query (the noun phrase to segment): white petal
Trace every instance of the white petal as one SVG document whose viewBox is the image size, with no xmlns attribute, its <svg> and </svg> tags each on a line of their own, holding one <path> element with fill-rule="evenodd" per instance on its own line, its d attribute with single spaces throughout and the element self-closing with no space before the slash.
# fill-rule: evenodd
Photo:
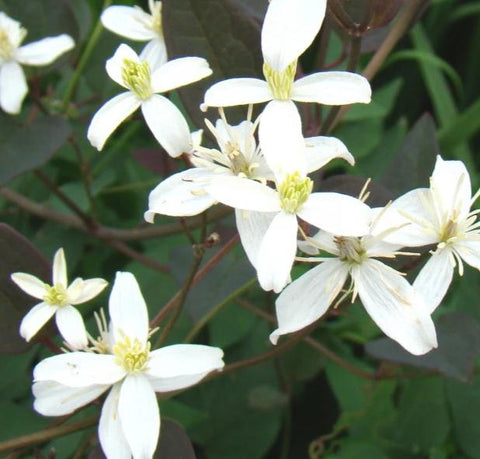
<svg viewBox="0 0 480 459">
<path fill-rule="evenodd" d="M 177 157 L 182 154 L 190 151 L 192 142 L 188 125 L 184 117 L 178 108 L 170 101 L 166 98 L 157 94 L 155 94 L 147 100 L 142 102 L 141 109 L 147 124 L 156 139 L 171 157 Z"/>
<path fill-rule="evenodd" d="M 400 228 L 398 230 L 390 233 L 383 239 L 387 242 L 403 246 L 416 247 L 439 242 L 438 235 L 439 225 L 435 211 L 432 195 L 430 190 L 425 188 L 418 188 L 407 193 L 394 200 L 388 210 L 382 214 L 381 218 L 375 220 L 375 224 L 373 230 L 373 234 L 379 234 L 394 227 Z"/>
<path fill-rule="evenodd" d="M 315 226 L 336 235 L 343 236 L 360 236 L 368 234 L 371 217 L 371 211 L 369 207 L 360 200 L 347 195 L 332 192 L 328 193 L 312 193 L 297 213 L 302 219 Z"/>
<path fill-rule="evenodd" d="M 17 114 L 20 112 L 22 103 L 28 91 L 28 88 L 23 70 L 17 62 L 13 61 L 11 61 L 0 64 L 0 107 L 6 112 L 10 114 Z"/>
<path fill-rule="evenodd" d="M 57 250 L 54 256 L 53 263 L 53 286 L 59 284 L 66 288 L 68 283 L 67 274 L 67 270 L 66 261 L 63 248 Z"/>
<path fill-rule="evenodd" d="M 475 238 L 467 232 L 466 238 L 455 243 L 454 248 L 467 264 L 479 270 L 480 270 L 480 239 Z"/>
<path fill-rule="evenodd" d="M 337 244 L 336 244 L 334 239 L 334 235 L 328 232 L 320 230 L 314 236 L 309 238 L 307 242 L 317 248 L 317 252 L 313 252 L 310 254 L 314 255 L 318 254 L 318 249 L 325 251 L 338 257 L 340 255 Z M 306 253 L 311 253 L 307 251 Z"/>
<path fill-rule="evenodd" d="M 302 129 L 300 116 L 294 103 L 290 100 L 284 101 L 274 100 L 268 103 L 261 115 L 259 127 L 259 139 L 262 152 L 269 167 L 274 171 L 278 181 L 282 182 L 287 173 L 291 173 L 297 170 L 302 175 L 306 175 L 305 141 L 302 134 Z"/>
<path fill-rule="evenodd" d="M 123 87 L 127 88 L 123 80 L 122 75 L 122 69 L 124 66 L 124 61 L 127 60 L 132 61 L 137 63 L 141 61 L 140 60 L 137 54 L 132 48 L 125 44 L 121 44 L 116 50 L 113 56 L 107 60 L 105 65 L 107 73 L 112 80 Z"/>
<path fill-rule="evenodd" d="M 169 61 L 154 71 L 151 77 L 153 92 L 166 92 L 176 88 L 184 86 L 200 80 L 212 74 L 212 71 L 208 63 L 204 58 L 196 57 L 184 57 Z"/>
<path fill-rule="evenodd" d="M 136 339 L 143 344 L 147 342 L 148 338 L 148 310 L 136 279 L 132 273 L 126 272 L 117 272 L 114 284 L 109 299 L 109 311 L 112 323 L 115 342 L 123 341 L 123 337 L 129 337 L 132 341 Z"/>
<path fill-rule="evenodd" d="M 279 336 L 300 330 L 318 320 L 328 309 L 330 305 L 342 289 L 348 274 L 348 267 L 338 259 L 333 259 L 324 262 L 310 270 L 305 274 L 287 286 L 276 300 L 276 314 L 278 322 L 278 327 L 270 336 L 271 343 L 276 344 Z"/>
<path fill-rule="evenodd" d="M 272 221 L 276 214 L 273 212 L 258 212 L 235 209 L 236 223 L 242 245 L 251 264 L 256 268 L 257 266 L 257 258 L 263 238 Z"/>
<path fill-rule="evenodd" d="M 203 168 L 193 168 L 175 174 L 162 181 L 159 185 L 150 192 L 149 197 L 148 211 L 145 214 L 145 219 L 152 223 L 155 214 L 174 216 L 191 216 L 199 214 L 208 208 L 216 202 L 214 198 L 207 194 L 202 187 L 202 180 L 206 180 L 213 174 L 210 170 Z M 197 184 L 195 180 L 201 180 Z"/>
<path fill-rule="evenodd" d="M 63 416 L 72 413 L 77 409 L 86 405 L 97 398 L 109 388 L 109 385 L 95 385 L 84 387 L 78 387 L 72 388 L 53 381 L 41 381 L 33 384 L 32 389 L 35 398 L 34 405 L 34 409 L 39 413 L 45 416 Z"/>
<path fill-rule="evenodd" d="M 424 354 L 437 346 L 436 335 L 434 325 L 420 297 L 400 274 L 378 261 L 370 259 L 352 268 L 352 277 L 361 300 L 366 310 L 382 331 L 392 339 L 396 341 L 408 351 L 415 355 Z"/>
<path fill-rule="evenodd" d="M 26 341 L 30 341 L 31 339 L 55 313 L 57 309 L 57 306 L 52 306 L 43 302 L 34 306 L 21 321 L 19 333 Z"/>
<path fill-rule="evenodd" d="M 221 176 L 205 185 L 206 191 L 218 201 L 234 208 L 250 210 L 261 212 L 276 212 L 280 211 L 280 205 L 277 193 L 274 190 L 267 186 L 255 181 L 235 176 Z"/>
<path fill-rule="evenodd" d="M 413 284 L 414 289 L 421 295 L 426 306 L 427 312 L 431 314 L 438 306 L 444 297 L 451 283 L 453 276 L 454 267 L 452 263 L 451 254 L 449 249 L 439 250 L 434 254 L 430 258 L 418 274 Z"/>
<path fill-rule="evenodd" d="M 92 119 L 87 132 L 88 139 L 92 145 L 100 151 L 109 137 L 119 125 L 123 121 L 137 109 L 140 105 L 140 100 L 131 92 L 124 92 L 107 101 L 96 113 Z"/>
<path fill-rule="evenodd" d="M 273 99 L 273 96 L 266 81 L 253 78 L 234 78 L 221 81 L 210 87 L 206 92 L 204 98 L 204 105 L 208 107 L 226 107 L 266 102 Z"/>
<path fill-rule="evenodd" d="M 11 274 L 11 280 L 19 287 L 25 292 L 34 297 L 38 299 L 43 299 L 46 293 L 46 289 L 45 288 L 46 284 L 37 277 L 27 273 L 18 272 Z"/>
<path fill-rule="evenodd" d="M 166 46 L 163 37 L 157 37 L 146 44 L 139 56 L 141 61 L 148 61 L 152 72 L 161 66 L 163 66 L 168 61 Z"/>
<path fill-rule="evenodd" d="M 88 341 L 85 326 L 81 315 L 75 307 L 66 305 L 58 308 L 55 318 L 57 326 L 63 339 L 69 344 L 72 349 L 78 350 L 86 348 Z"/>
<path fill-rule="evenodd" d="M 25 45 L 16 50 L 15 56 L 18 61 L 24 65 L 39 66 L 47 65 L 51 63 L 61 55 L 70 50 L 75 46 L 74 40 L 69 35 L 63 34 L 55 37 L 48 37 Z"/>
<path fill-rule="evenodd" d="M 120 391 L 120 397 L 118 403 L 118 411 L 123 432 L 132 454 L 135 459 L 148 458 L 152 457 L 157 445 L 160 428 L 160 417 L 159 410 L 155 394 L 147 378 L 141 374 L 137 375 L 131 374 L 126 377 L 121 386 Z"/>
<path fill-rule="evenodd" d="M 280 72 L 299 57 L 310 45 L 320 29 L 325 15 L 326 0 L 276 0 L 270 2 L 262 28 L 262 50 L 265 61 L 275 70 Z"/>
<path fill-rule="evenodd" d="M 259 283 L 264 290 L 268 291 L 273 289 L 278 294 L 290 280 L 290 273 L 295 257 L 297 245 L 297 235 L 298 225 L 296 216 L 292 214 L 281 212 L 276 215 L 264 236 L 258 253 L 257 262 L 257 272 Z"/>
<path fill-rule="evenodd" d="M 459 161 L 444 161 L 438 154 L 435 166 L 431 179 L 431 187 L 432 193 L 441 213 L 450 216 L 454 216 L 455 218 L 466 219 L 470 210 L 471 200 L 471 184 L 469 174 L 463 162 Z"/>
<path fill-rule="evenodd" d="M 109 284 L 106 280 L 99 278 L 93 278 L 91 279 L 83 280 L 80 292 L 79 291 L 78 295 L 72 296 L 70 301 L 72 305 L 80 304 L 86 302 L 100 294 L 105 288 Z"/>
<path fill-rule="evenodd" d="M 316 171 L 335 158 L 341 158 L 346 160 L 350 165 L 354 165 L 355 161 L 354 158 L 348 150 L 345 144 L 337 138 L 331 137 L 318 136 L 305 139 L 306 151 L 305 149 L 306 163 L 306 174 Z"/>
<path fill-rule="evenodd" d="M 223 359 L 223 352 L 220 348 L 202 345 L 184 344 L 177 344 L 157 349 L 150 354 L 149 367 L 146 373 L 153 387 L 156 392 L 168 392 L 183 389 L 191 386 L 195 384 L 205 377 L 210 372 L 223 369 L 224 364 Z"/>
<path fill-rule="evenodd" d="M 118 404 L 120 393 L 121 383 L 117 383 L 112 388 L 103 405 L 100 418 L 98 432 L 100 443 L 103 451 L 107 458 L 124 459 L 131 459 L 131 452 L 122 429 L 118 408 Z"/>
<path fill-rule="evenodd" d="M 101 21 L 103 26 L 116 34 L 126 38 L 138 41 L 147 41 L 159 36 L 152 28 L 153 20 L 152 16 L 138 7 L 118 6 L 110 6 L 103 11 L 101 15 Z"/>
<path fill-rule="evenodd" d="M 71 352 L 57 355 L 47 358 L 38 363 L 34 369 L 34 381 L 55 381 L 61 384 L 71 387 L 83 387 L 95 385 L 111 385 L 122 379 L 125 375 L 125 370 L 115 362 L 115 358 L 113 355 L 101 354 L 97 354 L 86 352 Z"/>
<path fill-rule="evenodd" d="M 371 88 L 367 79 L 358 74 L 341 71 L 332 71 L 328 72 L 321 72 L 306 76 L 294 82 L 292 90 L 291 98 L 296 101 L 301 102 L 314 102 L 329 105 L 345 105 L 355 103 L 370 103 L 371 99 Z"/>
</svg>

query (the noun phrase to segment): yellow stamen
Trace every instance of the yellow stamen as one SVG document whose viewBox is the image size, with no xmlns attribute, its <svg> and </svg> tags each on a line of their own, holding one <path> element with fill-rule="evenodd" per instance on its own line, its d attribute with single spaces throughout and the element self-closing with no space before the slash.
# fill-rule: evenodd
<svg viewBox="0 0 480 459">
<path fill-rule="evenodd" d="M 149 342 L 144 346 L 135 338 L 133 343 L 129 337 L 124 336 L 122 341 L 116 344 L 113 349 L 113 353 L 116 357 L 116 363 L 122 366 L 128 373 L 143 372 L 147 367 L 147 363 L 149 359 L 150 344 Z"/>
<path fill-rule="evenodd" d="M 279 195 L 282 209 L 288 213 L 296 213 L 308 198 L 311 193 L 313 186 L 313 182 L 308 177 L 302 178 L 297 170 L 296 172 L 287 175 L 285 179 L 278 188 Z"/>
<path fill-rule="evenodd" d="M 142 62 L 135 62 L 129 59 L 124 59 L 123 66 L 121 71 L 122 79 L 125 85 L 141 99 L 146 100 L 151 97 L 152 93 L 151 82 L 150 75 L 151 75 L 149 62 L 146 61 Z"/>
<path fill-rule="evenodd" d="M 286 69 L 281 72 L 274 71 L 265 61 L 263 68 L 264 75 L 275 98 L 281 100 L 289 100 L 296 71 L 297 62 L 295 59 Z"/>
</svg>

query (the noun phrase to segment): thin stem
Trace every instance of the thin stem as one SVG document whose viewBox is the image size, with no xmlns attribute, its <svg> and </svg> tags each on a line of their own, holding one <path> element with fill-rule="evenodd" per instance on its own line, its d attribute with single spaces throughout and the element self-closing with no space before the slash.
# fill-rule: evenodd
<svg viewBox="0 0 480 459">
<path fill-rule="evenodd" d="M 344 360 L 332 351 L 327 348 L 320 343 L 309 336 L 306 336 L 302 338 L 307 344 L 321 353 L 326 357 L 347 371 L 364 379 L 373 380 L 379 379 L 376 374 L 359 368 Z M 240 306 L 252 312 L 258 316 L 272 323 L 276 322 L 274 317 L 266 312 L 258 308 L 247 301 L 237 297 L 236 301 Z"/>
<path fill-rule="evenodd" d="M 199 320 L 192 329 L 187 336 L 184 341 L 186 343 L 191 343 L 209 321 L 229 303 L 235 299 L 238 296 L 242 294 L 247 290 L 254 284 L 256 283 L 256 277 L 255 277 L 249 281 L 245 284 L 237 289 L 216 305 L 208 311 L 208 313 Z"/>
<path fill-rule="evenodd" d="M 39 170 L 35 170 L 35 175 L 43 182 L 45 186 L 53 192 L 66 205 L 82 220 L 86 227 L 91 228 L 91 229 L 96 228 L 97 224 L 93 218 L 87 214 L 74 202 L 53 182 L 42 172 Z"/>
<path fill-rule="evenodd" d="M 71 78 L 64 94 L 63 101 L 63 111 L 67 112 L 81 75 L 89 59 L 91 54 L 95 48 L 103 28 L 101 21 L 99 19 L 83 51 L 74 73 Z M 104 0 L 102 10 L 108 7 L 112 2 L 112 0 Z"/>
<path fill-rule="evenodd" d="M 158 226 L 150 225 L 146 227 L 142 227 L 130 229 L 122 229 L 109 227 L 98 224 L 98 226 L 93 230 L 89 227 L 78 217 L 53 210 L 33 201 L 14 191 L 7 188 L 0 188 L 0 196 L 13 203 L 29 213 L 36 216 L 59 223 L 65 226 L 86 232 L 101 239 L 110 239 L 128 241 L 154 238 L 160 236 L 166 236 L 178 233 L 182 228 L 179 223 L 174 223 Z M 230 214 L 231 210 L 227 208 L 219 208 L 209 213 L 207 220 L 209 223 L 220 219 Z M 193 229 L 201 227 L 203 223 L 203 218 L 199 216 L 190 218 L 185 223 L 189 229 Z"/>
<path fill-rule="evenodd" d="M 222 258 L 228 254 L 239 240 L 239 236 L 237 234 L 231 239 L 209 260 L 205 264 L 195 275 L 191 283 L 191 287 L 193 287 L 215 266 L 219 263 Z M 150 322 L 150 328 L 155 328 L 169 313 L 175 307 L 181 296 L 181 290 L 177 292 Z"/>
<path fill-rule="evenodd" d="M 390 54 L 397 43 L 405 34 L 419 10 L 423 7 L 425 0 L 412 0 L 405 3 L 405 7 L 385 39 L 365 68 L 362 74 L 367 80 L 371 81 L 378 72 L 383 64 Z M 350 106 L 342 106 L 335 118 L 330 124 L 327 129 L 322 130 L 326 134 L 331 133 L 349 109 Z"/>
<path fill-rule="evenodd" d="M 94 425 L 98 422 L 98 416 L 91 417 L 67 424 L 47 429 L 37 432 L 1 442 L 0 443 L 0 453 L 19 449 L 46 442 L 55 438 L 85 429 Z"/>
<path fill-rule="evenodd" d="M 162 346 L 168 337 L 182 310 L 186 300 L 187 295 L 192 286 L 193 282 L 203 258 L 205 250 L 202 246 L 197 245 L 193 246 L 194 256 L 194 260 L 192 264 L 186 280 L 181 290 L 173 312 L 170 318 L 156 342 L 154 348 L 157 348 Z"/>
</svg>

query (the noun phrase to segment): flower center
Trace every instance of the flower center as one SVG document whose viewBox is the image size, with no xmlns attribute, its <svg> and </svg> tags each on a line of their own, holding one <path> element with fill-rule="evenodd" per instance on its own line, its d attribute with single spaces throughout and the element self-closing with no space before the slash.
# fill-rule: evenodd
<svg viewBox="0 0 480 459">
<path fill-rule="evenodd" d="M 151 97 L 152 93 L 150 74 L 150 66 L 147 61 L 141 62 L 135 62 L 128 59 L 124 59 L 123 66 L 121 71 L 123 83 L 142 100 L 146 100 Z"/>
<path fill-rule="evenodd" d="M 149 341 L 144 347 L 135 337 L 133 343 L 129 337 L 125 336 L 123 341 L 116 343 L 113 349 L 113 353 L 116 357 L 116 363 L 122 366 L 128 373 L 142 372 L 146 369 L 149 358 L 150 345 Z"/>
<path fill-rule="evenodd" d="M 345 261 L 351 264 L 360 264 L 366 257 L 366 252 L 361 243 L 360 239 L 356 237 L 349 237 L 335 236 L 334 241 L 339 251 L 339 256 L 340 260 Z"/>
<path fill-rule="evenodd" d="M 162 5 L 161 1 L 154 1 L 150 0 L 149 5 L 150 10 L 152 15 L 152 29 L 156 32 L 157 32 L 159 36 L 163 36 L 162 19 L 161 10 L 162 12 Z"/>
<path fill-rule="evenodd" d="M 68 296 L 66 288 L 61 284 L 58 283 L 53 286 L 45 285 L 46 293 L 43 298 L 46 304 L 57 306 L 64 306 L 68 304 Z"/>
<path fill-rule="evenodd" d="M 6 60 L 8 60 L 12 55 L 14 48 L 15 48 L 11 42 L 11 41 L 7 32 L 5 29 L 0 29 L 0 58 Z"/>
<path fill-rule="evenodd" d="M 302 178 L 297 170 L 296 172 L 287 175 L 285 179 L 278 188 L 281 208 L 288 213 L 296 213 L 298 210 L 308 198 L 311 193 L 313 186 L 313 182 L 308 177 Z"/>
<path fill-rule="evenodd" d="M 224 148 L 225 152 L 231 163 L 231 168 L 232 172 L 236 175 L 243 175 L 249 178 L 252 171 L 252 167 L 247 160 L 237 145 L 227 141 Z"/>
<path fill-rule="evenodd" d="M 284 100 L 289 100 L 296 71 L 297 62 L 295 59 L 286 69 L 281 72 L 278 72 L 274 70 L 265 62 L 263 66 L 263 71 L 266 81 L 267 81 L 275 99 Z"/>
<path fill-rule="evenodd" d="M 458 225 L 456 219 L 451 219 L 451 218 L 443 225 L 442 230 L 439 239 L 440 239 L 440 243 L 448 244 L 457 238 L 459 230 Z"/>
</svg>

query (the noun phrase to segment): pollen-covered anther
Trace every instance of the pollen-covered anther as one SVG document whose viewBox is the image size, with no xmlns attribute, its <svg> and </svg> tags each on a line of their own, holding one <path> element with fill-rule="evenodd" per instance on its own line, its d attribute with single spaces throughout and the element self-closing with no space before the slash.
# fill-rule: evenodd
<svg viewBox="0 0 480 459">
<path fill-rule="evenodd" d="M 150 64 L 146 61 L 142 62 L 136 62 L 129 59 L 124 59 L 122 69 L 121 71 L 124 84 L 142 100 L 146 100 L 151 97 L 152 93 Z"/>
<path fill-rule="evenodd" d="M 312 191 L 313 183 L 308 177 L 301 177 L 299 172 L 298 171 L 287 175 L 285 179 L 278 188 L 279 195 L 282 209 L 288 213 L 296 213 L 308 198 Z"/>
<path fill-rule="evenodd" d="M 46 293 L 43 298 L 46 303 L 50 305 L 60 306 L 64 306 L 68 304 L 68 296 L 66 288 L 60 284 L 56 284 L 52 286 L 46 284 L 45 287 Z"/>
<path fill-rule="evenodd" d="M 1 59 L 8 60 L 12 55 L 12 53 L 15 48 L 10 39 L 8 32 L 4 29 L 0 29 L 0 57 Z"/>
<path fill-rule="evenodd" d="M 117 342 L 113 349 L 113 352 L 116 357 L 116 362 L 124 368 L 128 373 L 143 372 L 146 368 L 149 357 L 150 345 L 148 342 L 144 345 L 135 338 L 132 343 L 132 341 L 129 337 L 125 336 L 122 342 Z"/>
<path fill-rule="evenodd" d="M 161 1 L 156 1 L 150 0 L 149 3 L 149 8 L 151 12 L 152 18 L 152 29 L 156 32 L 161 36 L 163 36 L 162 19 L 162 5 Z"/>
<path fill-rule="evenodd" d="M 225 152 L 230 161 L 232 171 L 237 175 L 241 174 L 249 177 L 251 171 L 250 166 L 248 162 L 238 146 L 238 145 L 227 142 L 225 146 Z"/>
<path fill-rule="evenodd" d="M 281 100 L 286 100 L 290 99 L 292 87 L 295 76 L 297 64 L 296 60 L 288 65 L 283 71 L 279 72 L 274 70 L 265 62 L 263 66 L 263 73 L 275 98 Z"/>
<path fill-rule="evenodd" d="M 337 246 L 339 252 L 339 256 L 340 260 L 348 262 L 354 264 L 360 264 L 366 257 L 366 252 L 361 243 L 360 239 L 356 237 L 351 237 L 335 236 L 334 241 Z"/>
</svg>

